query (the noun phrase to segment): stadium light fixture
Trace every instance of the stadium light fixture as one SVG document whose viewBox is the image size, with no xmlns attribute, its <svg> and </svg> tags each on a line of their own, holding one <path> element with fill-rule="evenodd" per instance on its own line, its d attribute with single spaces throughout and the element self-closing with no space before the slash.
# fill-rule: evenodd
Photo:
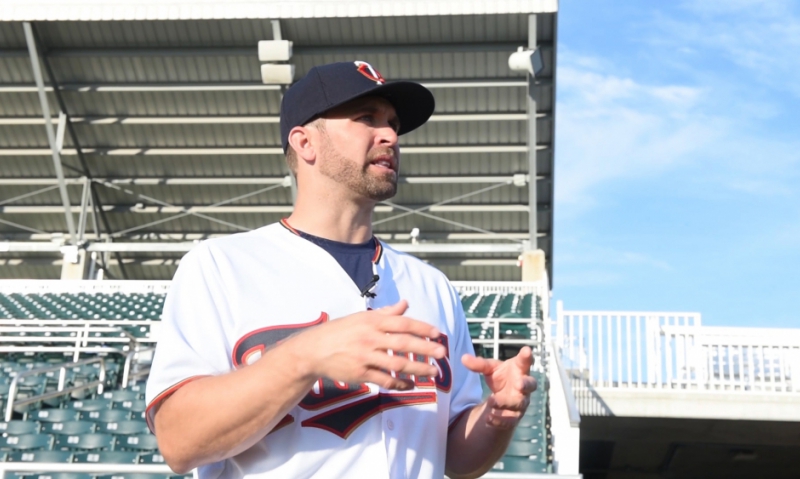
<svg viewBox="0 0 800 479">
<path fill-rule="evenodd" d="M 543 56 L 540 48 L 536 48 L 535 50 L 526 50 L 520 46 L 517 51 L 511 54 L 508 61 L 509 67 L 512 71 L 527 71 L 531 76 L 536 77 L 544 69 Z"/>
<path fill-rule="evenodd" d="M 265 84 L 273 84 L 290 85 L 293 81 L 295 65 L 287 64 L 275 64 L 267 63 L 261 65 L 261 72 L 262 82 Z"/>
<path fill-rule="evenodd" d="M 290 60 L 292 56 L 292 42 L 287 40 L 276 39 L 274 40 L 264 40 L 258 42 L 258 53 L 260 62 L 268 62 L 261 65 L 261 75 L 263 84 L 274 84 L 287 85 L 293 82 L 295 66 L 291 64 L 283 64 L 274 62 L 284 62 Z"/>
<path fill-rule="evenodd" d="M 259 60 L 262 62 L 271 62 L 288 61 L 292 55 L 292 48 L 293 42 L 286 40 L 264 40 L 258 42 L 258 50 Z"/>
</svg>

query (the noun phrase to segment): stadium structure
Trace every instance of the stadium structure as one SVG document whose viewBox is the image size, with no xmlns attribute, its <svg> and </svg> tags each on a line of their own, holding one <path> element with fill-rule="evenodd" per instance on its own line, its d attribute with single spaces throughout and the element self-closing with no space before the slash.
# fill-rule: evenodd
<svg viewBox="0 0 800 479">
<path fill-rule="evenodd" d="M 0 425 L 0 473 L 39 478 L 173 478 L 143 420 L 143 390 L 170 280 L 183 255 L 201 241 L 270 224 L 291 213 L 294 187 L 280 148 L 278 114 L 282 92 L 314 64 L 362 60 L 375 65 L 388 80 L 418 80 L 434 92 L 437 108 L 429 124 L 402 138 L 402 177 L 398 196 L 375 207 L 375 232 L 379 238 L 442 269 L 459 289 L 477 354 L 506 359 L 528 344 L 534 349 L 538 388 L 506 454 L 484 478 L 754 477 L 792 477 L 800 446 L 796 431 L 800 402 L 791 377 L 800 364 L 799 331 L 705 327 L 698 313 L 570 311 L 550 303 L 553 259 L 553 191 L 558 2 L 554 0 L 432 1 L 375 1 L 9 0 L 0 5 L 0 279 L 0 400 L 4 417 Z"/>
</svg>

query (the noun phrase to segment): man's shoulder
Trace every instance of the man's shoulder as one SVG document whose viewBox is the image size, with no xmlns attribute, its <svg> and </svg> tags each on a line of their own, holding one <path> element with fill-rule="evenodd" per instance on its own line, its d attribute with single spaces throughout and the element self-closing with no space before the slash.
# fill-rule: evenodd
<svg viewBox="0 0 800 479">
<path fill-rule="evenodd" d="M 281 226 L 277 223 L 273 223 L 253 230 L 231 234 L 222 237 L 212 238 L 201 242 L 192 250 L 205 250 L 213 253 L 235 251 L 246 251 L 252 248 L 262 247 L 272 241 L 279 242 Z"/>
<path fill-rule="evenodd" d="M 276 223 L 253 230 L 205 240 L 199 243 L 188 252 L 181 261 L 197 262 L 201 264 L 220 263 L 218 262 L 241 264 L 266 253 L 274 251 L 281 241 L 280 225 Z"/>
<path fill-rule="evenodd" d="M 408 253 L 402 252 L 382 242 L 383 248 L 388 260 L 395 264 L 415 273 L 415 276 L 421 276 L 428 280 L 433 281 L 451 286 L 448 278 L 442 271 L 420 259 Z"/>
</svg>

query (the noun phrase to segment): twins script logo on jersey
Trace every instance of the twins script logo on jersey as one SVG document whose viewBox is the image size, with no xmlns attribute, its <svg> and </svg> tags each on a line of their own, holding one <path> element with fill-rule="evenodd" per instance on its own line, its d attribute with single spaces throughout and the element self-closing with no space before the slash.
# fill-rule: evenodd
<svg viewBox="0 0 800 479">
<path fill-rule="evenodd" d="M 446 392 L 451 390 L 453 378 L 449 360 L 449 340 L 443 333 L 436 341 L 445 346 L 447 352 L 445 358 L 438 360 L 411 354 L 396 352 L 395 355 L 406 355 L 412 360 L 433 363 L 440 372 L 436 378 L 407 376 L 415 383 L 415 390 L 410 392 L 382 392 L 372 395 L 370 389 L 365 383 L 353 385 L 324 378 L 319 378 L 310 391 L 297 406 L 307 411 L 316 411 L 338 405 L 328 410 L 312 416 L 301 423 L 301 427 L 313 427 L 325 430 L 344 438 L 371 417 L 383 411 L 397 407 L 419 404 L 437 403 L 436 389 Z M 282 341 L 300 330 L 326 322 L 330 318 L 323 312 L 318 319 L 308 323 L 267 327 L 250 332 L 237 341 L 233 349 L 232 359 L 236 368 L 241 367 L 252 363 L 260 358 L 264 350 Z M 294 417 L 288 415 L 272 430 L 274 431 L 294 422 Z M 362 398 L 350 402 L 346 402 L 356 398 Z"/>
<path fill-rule="evenodd" d="M 373 81 L 379 84 L 383 84 L 387 82 L 378 71 L 372 66 L 368 63 L 363 61 L 356 61 L 353 63 L 357 66 L 357 70 L 363 75 Z"/>
</svg>

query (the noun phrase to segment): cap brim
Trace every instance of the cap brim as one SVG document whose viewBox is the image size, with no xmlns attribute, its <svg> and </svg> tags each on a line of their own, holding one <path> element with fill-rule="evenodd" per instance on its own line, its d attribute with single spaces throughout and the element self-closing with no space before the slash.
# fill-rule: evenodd
<svg viewBox="0 0 800 479">
<path fill-rule="evenodd" d="M 347 99 L 335 105 L 331 106 L 328 110 L 339 106 L 353 100 L 369 96 L 376 96 L 384 98 L 392 104 L 394 108 L 400 123 L 399 135 L 409 133 L 426 123 L 435 110 L 435 100 L 431 92 L 419 83 L 400 81 L 381 85 Z"/>
<path fill-rule="evenodd" d="M 384 98 L 392 104 L 400 121 L 399 135 L 413 131 L 428 121 L 435 109 L 435 100 L 431 92 L 425 87 L 418 83 L 401 81 L 401 82 L 386 83 L 360 96 L 379 96 Z"/>
</svg>

